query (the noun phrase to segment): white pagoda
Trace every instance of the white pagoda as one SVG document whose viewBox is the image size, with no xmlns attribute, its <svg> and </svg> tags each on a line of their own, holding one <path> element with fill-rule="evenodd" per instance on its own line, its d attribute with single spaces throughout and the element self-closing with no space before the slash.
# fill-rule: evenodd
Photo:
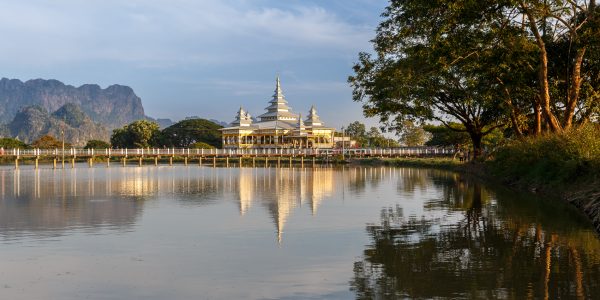
<svg viewBox="0 0 600 300">
<path fill-rule="evenodd" d="M 303 120 L 300 114 L 293 113 L 282 91 L 279 77 L 277 77 L 275 90 L 272 98 L 269 102 L 269 106 L 265 108 L 266 112 L 258 116 L 259 122 L 254 122 L 249 113 L 240 107 L 234 121 L 227 127 L 222 129 L 223 148 L 333 148 L 334 144 L 333 139 L 335 129 L 326 127 L 317 114 L 314 105 L 310 108 L 307 119 Z"/>
</svg>

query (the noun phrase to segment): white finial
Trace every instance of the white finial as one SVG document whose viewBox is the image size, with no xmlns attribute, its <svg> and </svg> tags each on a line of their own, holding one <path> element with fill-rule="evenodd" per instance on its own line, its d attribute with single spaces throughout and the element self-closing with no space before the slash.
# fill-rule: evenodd
<svg viewBox="0 0 600 300">
<path fill-rule="evenodd" d="M 277 97 L 281 97 L 282 95 L 281 87 L 280 83 L 280 79 L 279 75 L 277 75 L 276 82 L 275 96 Z"/>
</svg>

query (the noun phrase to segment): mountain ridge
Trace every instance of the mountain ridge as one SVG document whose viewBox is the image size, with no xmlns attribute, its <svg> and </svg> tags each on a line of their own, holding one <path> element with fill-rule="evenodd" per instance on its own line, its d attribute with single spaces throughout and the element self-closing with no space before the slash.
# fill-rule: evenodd
<svg viewBox="0 0 600 300">
<path fill-rule="evenodd" d="M 101 124 L 93 122 L 90 117 L 83 112 L 77 105 L 71 103 L 67 103 L 58 110 L 51 114 L 44 108 L 38 105 L 28 106 L 21 108 L 13 120 L 6 126 L 11 135 L 26 143 L 30 143 L 44 135 L 50 135 L 59 138 L 64 135 L 66 141 L 77 146 L 83 146 L 89 140 L 95 139 L 104 140 L 108 140 L 110 136 L 110 131 Z"/>
<path fill-rule="evenodd" d="M 6 124 L 13 121 L 19 110 L 25 107 L 37 105 L 47 110 L 50 114 L 69 103 L 76 104 L 95 122 L 100 123 L 110 129 L 119 127 L 139 119 L 147 119 L 141 100 L 135 93 L 131 87 L 118 84 L 112 84 L 103 89 L 99 84 L 84 84 L 78 87 L 66 84 L 56 79 L 32 79 L 25 81 L 3 77 L 0 81 L 0 123 Z"/>
</svg>

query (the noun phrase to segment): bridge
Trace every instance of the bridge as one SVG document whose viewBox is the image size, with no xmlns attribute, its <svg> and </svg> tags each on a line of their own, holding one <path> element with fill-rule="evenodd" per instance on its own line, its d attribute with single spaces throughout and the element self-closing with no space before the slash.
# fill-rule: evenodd
<svg viewBox="0 0 600 300">
<path fill-rule="evenodd" d="M 217 161 L 223 162 L 228 166 L 231 159 L 237 159 L 242 166 L 242 159 L 251 159 L 254 166 L 257 158 L 262 158 L 268 166 L 269 159 L 275 160 L 279 166 L 283 158 L 287 158 L 291 166 L 293 160 L 299 160 L 303 166 L 305 159 L 311 159 L 314 165 L 317 161 L 329 161 L 335 158 L 357 158 L 380 157 L 428 157 L 449 156 L 455 153 L 454 149 L 431 147 L 401 147 L 397 148 L 358 148 L 336 149 L 288 148 L 238 149 L 201 149 L 179 148 L 147 148 L 125 149 L 82 149 L 78 148 L 62 149 L 0 149 L 0 161 L 14 161 L 15 168 L 19 168 L 20 160 L 31 160 L 37 169 L 40 161 L 51 161 L 55 169 L 60 163 L 64 169 L 66 163 L 74 167 L 76 161 L 87 161 L 91 168 L 95 162 L 105 163 L 110 166 L 111 161 L 120 161 L 123 166 L 132 161 L 136 162 L 141 166 L 144 162 L 149 160 L 157 166 L 161 160 L 168 158 L 169 165 L 172 165 L 175 158 L 180 159 L 187 165 L 189 161 L 197 160 L 198 164 L 209 163 L 216 165 Z"/>
</svg>

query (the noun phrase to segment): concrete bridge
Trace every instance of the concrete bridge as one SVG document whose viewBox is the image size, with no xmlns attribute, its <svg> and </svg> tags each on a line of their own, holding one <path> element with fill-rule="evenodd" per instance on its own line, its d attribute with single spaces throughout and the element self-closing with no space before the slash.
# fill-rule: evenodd
<svg viewBox="0 0 600 300">
<path fill-rule="evenodd" d="M 135 161 L 141 166 L 146 161 L 151 160 L 156 165 L 163 159 L 167 158 L 171 166 L 174 158 L 182 159 L 186 165 L 192 160 L 197 160 L 200 165 L 204 162 L 216 165 L 217 160 L 222 161 L 228 166 L 230 159 L 238 159 L 241 166 L 243 158 L 251 158 L 253 166 L 258 158 L 263 158 L 266 164 L 271 159 L 276 160 L 279 166 L 283 158 L 288 158 L 290 165 L 293 159 L 300 159 L 302 165 L 305 158 L 311 159 L 313 164 L 319 159 L 319 161 L 328 161 L 333 158 L 394 157 L 432 157 L 453 155 L 455 151 L 450 149 L 431 147 L 401 147 L 397 148 L 365 148 L 331 149 L 268 148 L 262 149 L 200 149 L 178 148 L 148 148 L 126 149 L 79 149 L 75 148 L 67 149 L 0 149 L 0 160 L 14 161 L 15 168 L 19 168 L 19 160 L 32 160 L 37 169 L 40 161 L 51 161 L 55 169 L 60 163 L 63 169 L 66 163 L 74 167 L 76 161 L 87 161 L 91 168 L 95 162 L 104 162 L 110 167 L 111 160 L 120 162 L 124 167 L 128 162 Z"/>
</svg>

